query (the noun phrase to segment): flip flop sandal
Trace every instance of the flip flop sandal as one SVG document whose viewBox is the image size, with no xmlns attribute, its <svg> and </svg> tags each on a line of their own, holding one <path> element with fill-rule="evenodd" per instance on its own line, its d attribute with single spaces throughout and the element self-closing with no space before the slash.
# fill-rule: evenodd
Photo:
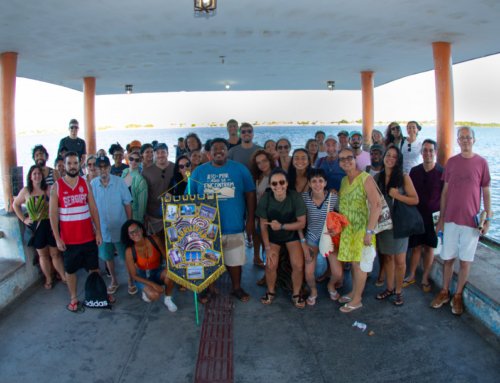
<svg viewBox="0 0 500 383">
<path fill-rule="evenodd" d="M 75 314 L 81 314 L 85 312 L 85 308 L 82 306 L 79 307 L 79 302 L 71 303 L 71 301 L 70 300 L 70 304 L 66 307 L 68 311 L 69 311 Z M 72 309 L 68 308 L 71 307 Z"/>
<path fill-rule="evenodd" d="M 250 300 L 250 298 L 249 294 L 244 291 L 244 290 L 240 288 L 238 289 L 233 291 L 232 294 L 234 296 L 243 302 L 246 302 Z"/>
<path fill-rule="evenodd" d="M 293 297 L 292 295 L 292 300 L 294 303 L 295 307 L 301 309 L 305 308 L 305 301 L 302 299 L 301 295 L 294 295 Z M 300 305 L 303 303 L 304 305 Z M 296 299 L 298 300 L 295 300 Z"/>
<path fill-rule="evenodd" d="M 361 303 L 357 306 L 351 306 L 346 303 L 344 306 L 340 307 L 340 311 L 344 313 L 348 313 L 358 309 L 362 307 L 364 305 Z"/>
<path fill-rule="evenodd" d="M 431 290 L 431 285 L 430 283 L 428 284 L 422 284 L 423 291 L 426 292 L 430 292 Z"/>
<path fill-rule="evenodd" d="M 205 304 L 211 301 L 211 299 L 217 295 L 218 293 L 218 291 L 208 290 L 208 289 L 206 290 L 200 294 L 200 298 L 199 299 L 200 303 Z"/>
<path fill-rule="evenodd" d="M 316 295 L 313 297 L 309 296 L 306 300 L 306 303 L 311 306 L 314 306 L 316 302 L 316 300 L 318 296 Z"/>
<path fill-rule="evenodd" d="M 328 289 L 327 289 L 330 295 L 331 300 L 336 301 L 340 299 L 340 295 L 335 289 L 335 292 L 333 293 Z"/>
<path fill-rule="evenodd" d="M 347 303 L 351 301 L 353 299 L 347 296 L 343 296 L 341 297 L 340 297 L 338 301 L 340 302 L 338 303 Z"/>
<path fill-rule="evenodd" d="M 107 293 L 110 294 L 114 294 L 117 290 L 119 286 L 120 285 L 110 285 L 107 289 Z"/>
<path fill-rule="evenodd" d="M 46 290 L 51 290 L 53 286 L 53 285 L 52 281 L 51 283 L 45 283 L 44 286 Z"/>
<path fill-rule="evenodd" d="M 385 283 L 385 279 L 382 280 L 378 279 L 377 280 L 375 283 L 375 286 L 378 287 L 382 287 Z"/>
<path fill-rule="evenodd" d="M 128 293 L 131 295 L 133 295 L 137 293 L 138 291 L 138 289 L 136 285 L 132 285 L 134 286 L 128 286 Z"/>
<path fill-rule="evenodd" d="M 410 285 L 414 283 L 415 283 L 415 279 L 411 281 L 409 281 L 406 279 L 404 279 L 402 286 L 403 287 L 409 286 Z"/>
<path fill-rule="evenodd" d="M 270 293 L 268 290 L 265 295 L 266 296 L 260 297 L 262 304 L 266 305 L 270 305 L 274 299 L 275 297 L 275 293 Z"/>
</svg>

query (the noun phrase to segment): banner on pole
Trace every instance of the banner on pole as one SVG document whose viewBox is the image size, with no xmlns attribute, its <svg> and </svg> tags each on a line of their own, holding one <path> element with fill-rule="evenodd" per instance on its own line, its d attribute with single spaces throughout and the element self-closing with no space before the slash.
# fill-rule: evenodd
<svg viewBox="0 0 500 383">
<path fill-rule="evenodd" d="M 220 219 L 216 194 L 206 194 L 202 196 L 163 196 L 162 201 L 168 273 L 168 277 L 177 283 L 197 293 L 202 292 L 226 270 L 223 260 L 220 227 Z"/>
</svg>

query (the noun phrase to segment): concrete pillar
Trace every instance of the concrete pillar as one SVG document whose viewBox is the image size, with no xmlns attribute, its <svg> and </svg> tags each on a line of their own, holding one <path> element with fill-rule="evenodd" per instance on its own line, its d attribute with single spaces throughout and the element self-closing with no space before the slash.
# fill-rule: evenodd
<svg viewBox="0 0 500 383">
<path fill-rule="evenodd" d="M 84 116 L 85 138 L 87 151 L 87 155 L 95 154 L 97 150 L 96 148 L 95 117 L 95 99 L 96 79 L 93 77 L 86 77 L 83 84 L 84 100 Z"/>
<path fill-rule="evenodd" d="M 454 97 L 452 67 L 451 44 L 444 42 L 436 42 L 432 44 L 434 61 L 437 111 L 437 127 L 436 131 L 437 139 L 437 162 L 444 167 L 449 158 L 454 155 L 455 132 L 454 125 Z"/>
<path fill-rule="evenodd" d="M 0 159 L 4 201 L 6 212 L 13 212 L 12 206 L 13 200 L 11 180 L 11 168 L 17 167 L 16 141 L 15 120 L 15 97 L 17 64 L 17 53 L 9 52 L 5 52 L 0 55 Z"/>
<path fill-rule="evenodd" d="M 368 150 L 370 146 L 371 142 L 371 136 L 374 126 L 374 85 L 373 72 L 369 71 L 361 72 L 362 98 L 362 131 L 364 139 L 363 140 L 363 146 L 364 150 Z"/>
</svg>

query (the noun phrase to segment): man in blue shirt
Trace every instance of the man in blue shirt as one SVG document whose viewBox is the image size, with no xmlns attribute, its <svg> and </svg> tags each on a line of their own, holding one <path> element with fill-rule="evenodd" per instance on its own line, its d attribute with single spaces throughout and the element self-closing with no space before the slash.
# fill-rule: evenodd
<svg viewBox="0 0 500 383">
<path fill-rule="evenodd" d="M 99 218 L 103 242 L 99 247 L 99 257 L 105 261 L 112 279 L 111 284 L 107 290 L 108 294 L 114 294 L 119 286 L 118 282 L 116 278 L 114 260 L 114 250 L 116 249 L 121 259 L 125 262 L 125 245 L 120 241 L 121 227 L 128 219 L 132 219 L 132 211 L 131 206 L 132 198 L 124 180 L 120 177 L 110 174 L 111 166 L 109 158 L 105 156 L 101 156 L 96 158 L 96 166 L 99 177 L 93 179 L 90 184 L 93 192 L 99 214 Z M 129 294 L 135 294 L 138 290 L 127 269 L 128 278 Z"/>
<path fill-rule="evenodd" d="M 316 161 L 315 168 L 319 168 L 325 170 L 327 177 L 327 188 L 331 191 L 339 192 L 342 179 L 346 175 L 345 171 L 341 168 L 339 164 L 338 157 L 339 145 L 338 138 L 333 135 L 330 135 L 325 138 L 324 144 L 327 152 L 327 157 L 320 158 Z"/>
<path fill-rule="evenodd" d="M 192 174 L 192 180 L 198 182 L 191 182 L 191 195 L 216 194 L 218 199 L 222 239 L 222 246 L 224 261 L 232 282 L 232 294 L 242 301 L 248 301 L 251 297 L 240 287 L 242 267 L 246 262 L 244 230 L 250 238 L 255 226 L 255 213 L 256 203 L 255 186 L 249 171 L 244 165 L 228 159 L 228 141 L 222 138 L 216 138 L 211 141 L 211 162 L 198 166 Z M 200 297 L 202 303 L 208 302 L 213 295 L 218 293 L 212 283 Z M 245 210 L 248 214 L 245 225 Z"/>
</svg>

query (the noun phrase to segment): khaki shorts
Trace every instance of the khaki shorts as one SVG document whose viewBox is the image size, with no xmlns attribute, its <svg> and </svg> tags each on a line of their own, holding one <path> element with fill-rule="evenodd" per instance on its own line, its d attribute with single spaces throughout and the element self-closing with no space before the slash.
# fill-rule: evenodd
<svg viewBox="0 0 500 383">
<path fill-rule="evenodd" d="M 224 261 L 225 265 L 232 267 L 241 266 L 247 263 L 247 258 L 245 252 L 245 240 L 244 233 L 239 233 L 235 234 L 222 235 L 222 246 Z"/>
</svg>

